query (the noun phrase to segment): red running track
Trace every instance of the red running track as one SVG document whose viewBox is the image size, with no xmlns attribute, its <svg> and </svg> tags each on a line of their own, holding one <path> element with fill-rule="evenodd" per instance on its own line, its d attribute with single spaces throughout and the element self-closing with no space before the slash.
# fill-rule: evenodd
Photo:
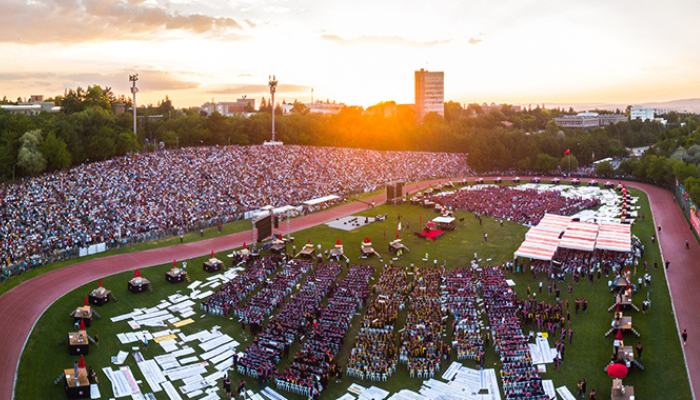
<svg viewBox="0 0 700 400">
<path fill-rule="evenodd" d="M 51 304 L 66 293 L 82 285 L 106 276 L 126 271 L 200 256 L 211 251 L 219 252 L 242 246 L 243 242 L 251 240 L 251 232 L 242 232 L 237 234 L 191 243 L 127 254 L 117 255 L 78 263 L 46 273 L 21 284 L 0 297 L 0 331 L 2 335 L 0 348 L 0 399 L 12 399 L 20 355 L 36 321 Z M 690 377 L 693 393 L 697 393 L 700 385 L 700 340 L 692 340 L 700 331 L 700 320 L 697 316 L 696 308 L 700 301 L 700 270 L 692 260 L 700 260 L 700 248 L 672 194 L 666 190 L 646 184 L 628 182 L 627 185 L 645 191 L 649 196 L 655 223 L 662 226 L 659 238 L 663 256 L 671 262 L 667 275 L 678 325 L 681 329 L 687 329 L 691 339 L 683 349 Z M 363 210 L 368 206 L 360 202 L 354 202 L 290 221 L 290 230 L 294 232 Z M 425 188 L 429 183 L 407 185 L 407 190 Z M 366 200 L 380 204 L 385 200 L 384 194 Z M 690 250 L 685 249 L 685 239 L 690 240 Z M 38 297 L 32 294 L 43 293 Z"/>
</svg>

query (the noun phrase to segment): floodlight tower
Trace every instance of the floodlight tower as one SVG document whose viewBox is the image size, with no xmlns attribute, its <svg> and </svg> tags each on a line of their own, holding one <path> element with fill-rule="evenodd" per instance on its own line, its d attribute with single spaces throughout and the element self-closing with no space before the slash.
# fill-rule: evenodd
<svg viewBox="0 0 700 400">
<path fill-rule="evenodd" d="M 137 122 L 136 99 L 136 93 L 138 92 L 138 88 L 136 86 L 136 81 L 138 81 L 138 74 L 133 74 L 135 75 L 129 75 L 129 81 L 132 82 L 131 92 L 133 96 L 132 108 L 133 110 L 133 132 L 136 137 L 137 131 Z"/>
<path fill-rule="evenodd" d="M 272 141 L 274 144 L 275 140 L 275 93 L 277 89 L 278 82 L 273 74 L 269 79 L 269 86 L 271 97 L 272 119 Z"/>
</svg>

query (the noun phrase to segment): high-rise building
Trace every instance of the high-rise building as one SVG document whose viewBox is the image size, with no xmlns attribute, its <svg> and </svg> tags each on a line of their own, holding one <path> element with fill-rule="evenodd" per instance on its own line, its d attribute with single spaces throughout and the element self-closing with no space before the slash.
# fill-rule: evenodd
<svg viewBox="0 0 700 400">
<path fill-rule="evenodd" d="M 434 112 L 444 116 L 444 72 L 432 72 L 422 69 L 419 71 L 415 71 L 415 103 L 417 116 L 422 120 L 427 113 Z"/>
</svg>

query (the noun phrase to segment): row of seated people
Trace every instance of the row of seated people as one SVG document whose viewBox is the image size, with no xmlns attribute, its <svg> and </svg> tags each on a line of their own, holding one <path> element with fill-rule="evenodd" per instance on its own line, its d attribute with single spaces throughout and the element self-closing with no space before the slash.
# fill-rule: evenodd
<svg viewBox="0 0 700 400">
<path fill-rule="evenodd" d="M 351 352 L 346 368 L 347 375 L 365 380 L 378 381 L 385 381 L 395 373 L 398 355 L 396 345 L 395 326 L 399 311 L 401 310 L 407 294 L 407 275 L 405 269 L 399 266 L 385 266 L 377 283 L 373 286 L 373 290 L 378 294 L 374 301 L 370 304 L 361 324 L 360 331 L 355 339 L 355 345 Z"/>
<path fill-rule="evenodd" d="M 411 377 L 426 378 L 435 376 L 440 370 L 441 358 L 449 353 L 449 346 L 441 340 L 446 331 L 446 323 L 448 315 L 448 309 L 442 305 L 443 293 L 441 286 L 443 284 L 444 268 L 427 269 L 419 268 L 415 270 L 413 289 L 409 297 L 408 314 L 404 329 L 400 336 L 399 361 L 406 363 Z"/>
<path fill-rule="evenodd" d="M 333 296 L 329 295 L 328 304 L 321 312 L 319 317 L 313 320 L 313 327 L 301 349 L 295 356 L 293 361 L 288 368 L 277 377 L 278 388 L 296 393 L 300 392 L 311 398 L 317 398 L 327 385 L 333 359 L 342 346 L 351 321 L 356 311 L 362 306 L 369 296 L 369 281 L 374 272 L 374 267 L 366 265 L 353 265 L 334 291 Z"/>
<path fill-rule="evenodd" d="M 270 315 L 271 312 L 281 304 L 287 296 L 291 294 L 295 285 L 297 285 L 303 276 L 313 269 L 314 264 L 312 262 L 295 259 L 285 264 L 282 270 L 273 277 L 272 281 L 267 280 L 262 283 L 262 288 L 248 301 L 240 307 L 236 307 L 234 312 L 237 317 L 248 324 L 255 323 L 262 325 L 264 318 Z"/>
<path fill-rule="evenodd" d="M 485 268 L 480 278 L 482 285 L 482 294 L 496 352 L 502 361 L 501 378 L 506 400 L 543 400 L 547 398 L 542 384 L 542 380 L 533 364 L 528 345 L 528 339 L 523 333 L 519 318 L 517 314 L 518 310 L 517 298 L 506 282 L 503 270 L 495 268 Z"/>
<path fill-rule="evenodd" d="M 474 270 L 470 268 L 461 268 L 446 272 L 446 304 L 453 317 L 453 339 L 452 346 L 456 348 L 458 360 L 470 359 L 475 360 L 483 359 L 484 351 L 484 346 L 480 324 L 481 319 L 478 312 L 477 297 L 478 286 L 474 276 Z"/>
<path fill-rule="evenodd" d="M 314 318 L 320 314 L 320 303 L 326 296 L 330 296 L 334 290 L 336 278 L 342 269 L 342 265 L 337 263 L 329 263 L 318 266 L 301 287 L 284 305 L 280 311 L 272 318 L 265 329 L 256 337 L 251 345 L 245 349 L 243 356 L 238 361 L 238 373 L 256 378 L 266 369 L 273 368 L 276 372 L 276 366 L 283 356 L 288 356 L 290 347 L 295 340 L 306 332 L 310 330 Z"/>
<path fill-rule="evenodd" d="M 229 310 L 236 308 L 239 302 L 258 287 L 261 283 L 283 264 L 284 260 L 279 257 L 264 257 L 255 261 L 247 268 L 232 279 L 221 286 L 218 291 L 210 296 L 201 303 L 201 308 L 206 312 L 217 315 L 228 315 Z"/>
</svg>

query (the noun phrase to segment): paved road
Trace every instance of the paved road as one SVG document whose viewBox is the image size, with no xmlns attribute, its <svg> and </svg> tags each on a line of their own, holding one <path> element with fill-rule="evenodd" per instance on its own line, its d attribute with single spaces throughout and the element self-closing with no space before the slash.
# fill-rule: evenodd
<svg viewBox="0 0 700 400">
<path fill-rule="evenodd" d="M 106 276 L 126 271 L 200 256 L 214 251 L 219 252 L 238 247 L 252 239 L 251 232 L 242 232 L 237 234 L 164 248 L 107 257 L 78 263 L 46 273 L 19 285 L 0 297 L 0 330 L 2 337 L 0 346 L 0 399 L 12 399 L 19 359 L 27 339 L 34 325 L 41 315 L 55 300 L 79 286 Z M 626 183 L 630 186 L 638 188 L 648 193 L 656 223 L 663 226 L 659 238 L 664 256 L 671 262 L 667 275 L 678 324 L 681 329 L 687 329 L 691 339 L 684 348 L 689 373 L 692 378 L 691 386 L 696 394 L 700 381 L 700 340 L 695 339 L 700 331 L 700 320 L 697 316 L 696 308 L 700 301 L 700 270 L 692 260 L 700 260 L 700 245 L 695 241 L 682 213 L 670 192 L 651 185 L 636 183 Z M 359 202 L 354 202 L 290 221 L 290 231 L 294 232 L 364 210 L 366 205 Z M 426 187 L 428 183 L 408 185 L 407 189 L 411 191 Z M 366 200 L 382 204 L 385 198 L 384 194 Z M 690 250 L 685 249 L 686 238 L 691 242 Z M 285 222 L 279 231 L 286 232 Z M 42 297 L 33 295 L 42 292 Z"/>
</svg>

